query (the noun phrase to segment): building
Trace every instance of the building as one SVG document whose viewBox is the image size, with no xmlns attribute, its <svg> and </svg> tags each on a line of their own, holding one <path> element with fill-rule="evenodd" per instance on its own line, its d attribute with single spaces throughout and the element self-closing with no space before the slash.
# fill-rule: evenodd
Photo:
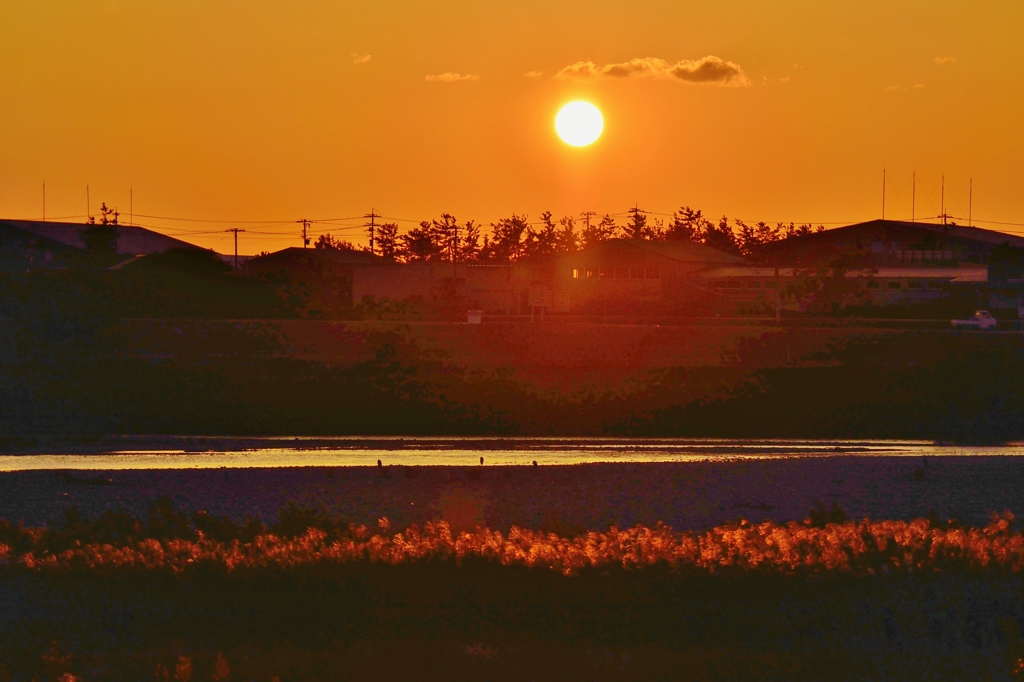
<svg viewBox="0 0 1024 682">
<path fill-rule="evenodd" d="M 775 310 L 780 284 L 792 278 L 792 271 L 757 266 L 738 256 L 695 243 L 674 241 L 655 241 L 628 239 L 612 239 L 583 250 L 559 257 L 551 285 L 556 292 L 565 292 L 567 311 L 588 314 L 621 313 L 670 314 L 731 313 L 740 310 Z"/>
<path fill-rule="evenodd" d="M 826 277 L 842 276 L 845 284 L 835 288 L 830 304 L 841 307 L 866 304 L 880 306 L 925 303 L 949 297 L 971 305 L 1015 307 L 1017 298 L 1024 300 L 1024 237 L 975 227 L 901 221 L 875 220 L 782 240 L 763 246 L 756 255 L 761 262 Z"/>
<path fill-rule="evenodd" d="M 192 244 L 159 233 L 143 227 L 133 226 L 117 225 L 112 227 L 116 232 L 115 250 L 117 254 L 130 255 L 148 255 L 178 248 L 199 248 Z M 82 231 L 92 226 L 86 224 L 16 220 L 0 220 L 0 229 L 6 231 L 13 230 L 80 250 L 86 249 Z"/>
<path fill-rule="evenodd" d="M 1000 232 L 974 227 L 888 220 L 874 220 L 787 239 L 765 245 L 759 251 L 758 256 L 763 262 L 793 267 L 826 267 L 839 266 L 853 268 L 885 266 L 918 267 L 958 267 L 969 264 L 985 265 L 995 249 L 1005 245 L 1024 249 L 1024 238 Z"/>
</svg>

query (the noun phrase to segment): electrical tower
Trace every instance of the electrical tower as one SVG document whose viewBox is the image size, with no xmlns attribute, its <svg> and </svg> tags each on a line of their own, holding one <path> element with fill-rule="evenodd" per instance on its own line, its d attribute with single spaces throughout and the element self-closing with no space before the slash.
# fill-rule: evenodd
<svg viewBox="0 0 1024 682">
<path fill-rule="evenodd" d="M 245 232 L 245 230 L 240 228 L 231 228 L 224 231 L 234 233 L 234 267 L 237 271 L 238 267 L 238 232 Z"/>
<path fill-rule="evenodd" d="M 370 213 L 363 216 L 364 218 L 369 219 L 369 222 L 364 224 L 368 229 L 370 239 L 369 243 L 370 253 L 374 254 L 375 234 L 375 220 L 383 216 L 375 213 L 373 208 Z"/>
</svg>

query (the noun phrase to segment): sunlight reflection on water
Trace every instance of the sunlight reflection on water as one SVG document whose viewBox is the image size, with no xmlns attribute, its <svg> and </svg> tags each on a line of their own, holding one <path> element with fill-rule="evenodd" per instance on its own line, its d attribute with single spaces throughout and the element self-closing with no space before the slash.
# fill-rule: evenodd
<svg viewBox="0 0 1024 682">
<path fill-rule="evenodd" d="M 1017 442 L 995 445 L 957 445 L 923 441 L 849 440 L 810 441 L 806 440 L 651 439 L 507 438 L 246 438 L 125 437 L 104 448 L 89 448 L 77 453 L 64 447 L 61 454 L 0 455 L 0 471 L 51 470 L 67 469 L 88 470 L 244 468 L 376 466 L 379 459 L 384 465 L 417 466 L 478 466 L 482 456 L 486 465 L 564 465 L 597 463 L 687 462 L 848 456 L 879 457 L 1008 456 L 1024 455 L 1024 443 Z"/>
</svg>

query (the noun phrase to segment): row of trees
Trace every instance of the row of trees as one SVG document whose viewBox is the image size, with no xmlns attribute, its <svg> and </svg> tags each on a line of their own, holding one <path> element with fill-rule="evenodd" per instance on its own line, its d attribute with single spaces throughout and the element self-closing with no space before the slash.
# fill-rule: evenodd
<svg viewBox="0 0 1024 682">
<path fill-rule="evenodd" d="M 731 221 L 724 215 L 717 223 L 704 216 L 702 212 L 686 206 L 675 212 L 668 221 L 653 217 L 640 209 L 631 209 L 625 222 L 620 225 L 612 215 L 582 221 L 582 225 L 571 215 L 556 220 L 550 211 L 543 212 L 537 222 L 530 222 L 526 216 L 516 214 L 490 224 L 490 234 L 483 234 L 478 224 L 471 220 L 460 224 L 454 215 L 444 213 L 437 219 L 425 221 L 401 235 L 396 223 L 386 223 L 376 227 L 374 237 L 374 253 L 402 262 L 510 263 L 525 258 L 570 253 L 613 238 L 624 238 L 657 241 L 679 241 L 704 244 L 722 251 L 755 258 L 760 246 L 780 240 L 824 230 L 824 226 L 785 224 L 770 225 L 764 222 L 750 224 L 738 219 Z M 315 248 L 358 249 L 350 242 L 337 239 L 328 234 L 319 236 Z"/>
</svg>

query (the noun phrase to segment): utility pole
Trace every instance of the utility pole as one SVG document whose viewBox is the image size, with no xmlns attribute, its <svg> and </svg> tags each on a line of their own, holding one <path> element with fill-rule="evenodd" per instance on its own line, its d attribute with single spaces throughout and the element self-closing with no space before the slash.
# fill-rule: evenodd
<svg viewBox="0 0 1024 682">
<path fill-rule="evenodd" d="M 44 181 L 42 185 L 42 197 L 43 201 L 42 208 L 42 219 L 44 223 L 46 220 L 45 214 L 46 202 L 46 186 Z"/>
<path fill-rule="evenodd" d="M 969 226 L 972 226 L 972 214 L 973 192 L 973 179 L 971 177 L 969 187 Z"/>
<path fill-rule="evenodd" d="M 376 214 L 373 208 L 370 213 L 363 216 L 364 218 L 369 219 L 369 223 L 364 224 L 364 226 L 369 228 L 370 243 L 369 243 L 371 255 L 374 253 L 375 233 L 375 221 L 377 217 L 383 217 L 378 214 Z"/>
<path fill-rule="evenodd" d="M 912 222 L 915 222 L 916 192 L 916 170 L 912 177 Z"/>
<path fill-rule="evenodd" d="M 130 211 L 129 224 L 130 226 L 134 224 L 133 221 L 133 189 L 134 188 L 130 187 Z"/>
<path fill-rule="evenodd" d="M 238 267 L 238 232 L 245 232 L 245 230 L 240 228 L 231 228 L 224 231 L 234 233 L 234 267 L 237 271 Z"/>
<path fill-rule="evenodd" d="M 591 217 L 596 217 L 596 212 L 590 211 L 584 211 L 579 215 L 584 219 L 586 228 L 589 232 L 590 227 L 590 223 Z"/>
<path fill-rule="evenodd" d="M 87 219 L 91 219 L 90 200 L 90 192 L 88 183 L 86 188 L 87 198 Z"/>
<path fill-rule="evenodd" d="M 304 249 L 308 247 L 310 240 L 308 237 L 308 229 L 311 221 L 307 219 L 302 219 L 295 222 L 302 224 L 303 227 L 302 232 L 303 247 Z"/>
</svg>

